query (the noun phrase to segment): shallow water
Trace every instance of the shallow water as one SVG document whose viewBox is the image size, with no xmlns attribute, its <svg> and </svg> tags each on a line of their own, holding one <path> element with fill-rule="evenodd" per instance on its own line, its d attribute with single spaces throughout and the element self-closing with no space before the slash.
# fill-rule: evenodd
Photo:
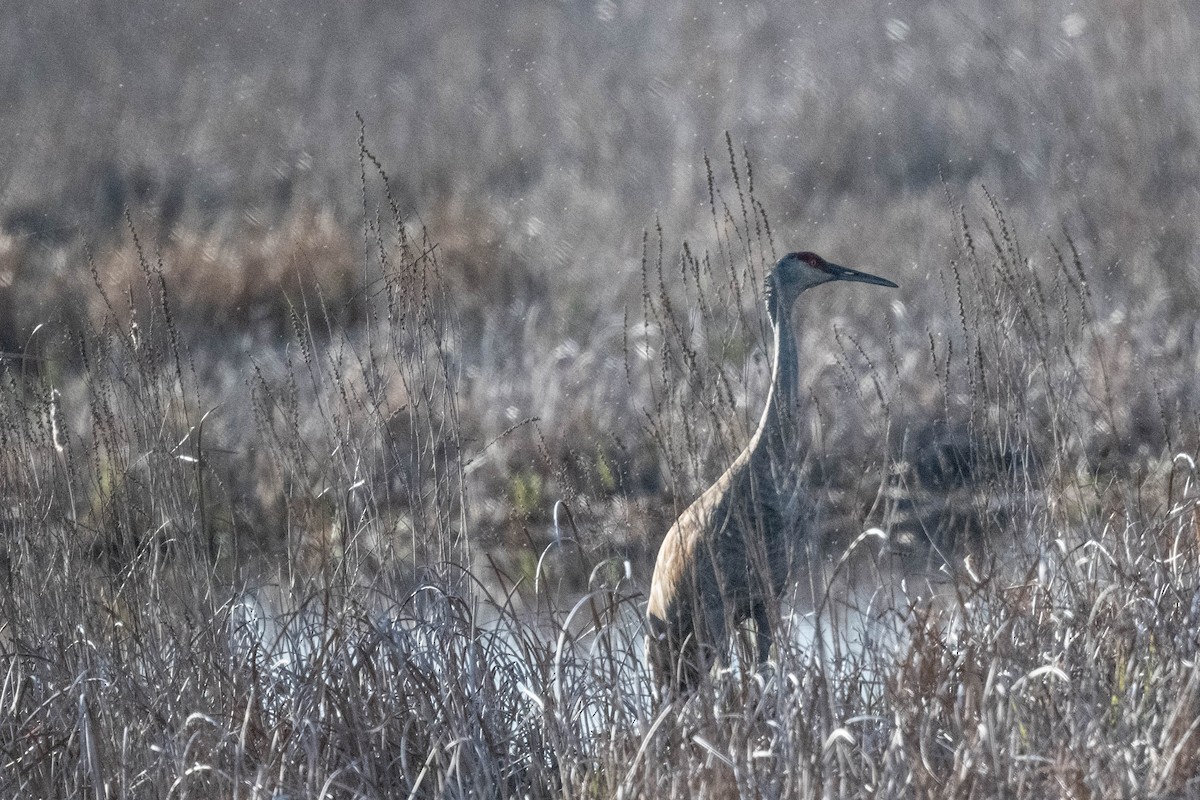
<svg viewBox="0 0 1200 800">
<path fill-rule="evenodd" d="M 294 706 L 295 694 L 314 681 L 376 680 L 378 689 L 412 680 L 413 675 L 455 680 L 469 693 L 474 686 L 484 697 L 497 692 L 525 709 L 510 720 L 514 730 L 550 713 L 570 725 L 581 743 L 609 730 L 617 721 L 648 723 L 656 705 L 644 653 L 645 596 L 626 585 L 616 591 L 602 590 L 561 600 L 546 596 L 518 611 L 485 596 L 458 598 L 429 587 L 398 602 L 376 592 L 369 607 L 361 602 L 336 609 L 315 598 L 297 606 L 274 587 L 264 586 L 245 592 L 233 609 L 230 634 L 235 656 L 255 663 L 264 702 L 281 713 Z M 762 680 L 798 680 L 798 674 L 821 663 L 830 679 L 851 672 L 866 692 L 878 691 L 892 654 L 904 644 L 904 611 L 936 596 L 934 583 L 903 578 L 895 568 L 882 569 L 876 564 L 826 564 L 818 571 L 806 571 L 785 604 L 780 638 L 770 663 L 755 670 Z M 728 670 L 739 672 L 744 668 L 737 646 L 731 646 Z"/>
</svg>

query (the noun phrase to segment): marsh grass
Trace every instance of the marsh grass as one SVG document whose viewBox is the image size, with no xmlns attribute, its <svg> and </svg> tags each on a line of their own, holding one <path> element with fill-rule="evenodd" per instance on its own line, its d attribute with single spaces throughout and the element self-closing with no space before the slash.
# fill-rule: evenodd
<svg viewBox="0 0 1200 800">
<path fill-rule="evenodd" d="M 45 796 L 1192 797 L 1197 787 L 1197 455 L 1196 192 L 1200 163 L 1194 2 L 851 3 L 834 15 L 823 4 L 565 3 L 460 4 L 292 3 L 289 15 L 255 7 L 47 1 L 4 14 L 0 245 L 0 796 Z M 798 475 L 822 511 L 786 611 L 790 634 L 762 674 L 720 673 L 685 704 L 659 706 L 642 665 L 640 617 L 654 550 L 673 517 L 726 466 L 756 422 L 769 375 L 761 277 L 778 254 L 803 247 L 897 280 L 899 292 L 827 286 L 798 309 L 807 431 Z M 382 142 L 369 149 L 357 108 Z"/>
<path fill-rule="evenodd" d="M 642 595 L 654 543 L 622 530 L 621 504 L 662 504 L 657 532 L 736 454 L 754 424 L 769 375 L 760 285 L 778 249 L 747 158 L 729 143 L 728 167 L 708 167 L 711 235 L 677 249 L 661 228 L 645 235 L 641 298 L 605 355 L 557 356 L 589 360 L 638 413 L 576 451 L 610 466 L 592 484 L 530 418 L 499 419 L 460 342 L 455 292 L 428 231 L 404 216 L 365 138 L 360 142 L 363 225 L 352 300 L 320 287 L 286 294 L 287 344 L 255 349 L 242 376 L 245 403 L 213 402 L 215 364 L 191 343 L 169 275 L 171 252 L 148 244 L 131 216 L 127 291 L 115 297 L 97 268 L 90 321 L 33 337 L 38 368 L 5 370 L 0 407 L 0 580 L 0 783 L 6 796 L 156 796 L 905 797 L 1186 796 L 1198 790 L 1200 683 L 1196 671 L 1200 522 L 1194 380 L 1179 368 L 1181 342 L 1152 322 L 1165 292 L 1136 307 L 1101 309 L 1085 260 L 1068 235 L 1029 253 L 997 202 L 984 192 L 980 212 L 948 202 L 955 233 L 948 262 L 932 269 L 937 293 L 912 285 L 869 306 L 828 296 L 799 310 L 808 429 L 800 476 L 823 510 L 774 660 L 758 673 L 729 668 L 674 705 L 657 701 L 640 652 Z M 476 535 L 507 461 L 527 446 L 537 470 L 509 475 L 527 539 L 520 546 Z M 634 463 L 649 464 L 654 483 L 631 478 Z"/>
</svg>

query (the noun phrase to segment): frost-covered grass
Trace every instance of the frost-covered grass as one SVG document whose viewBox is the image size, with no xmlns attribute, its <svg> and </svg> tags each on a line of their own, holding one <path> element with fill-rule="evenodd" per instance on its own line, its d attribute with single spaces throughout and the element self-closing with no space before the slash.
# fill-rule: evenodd
<svg viewBox="0 0 1200 800">
<path fill-rule="evenodd" d="M 1101 316 L 1086 266 L 1068 238 L 1029 256 L 999 207 L 960 215 L 948 258 L 931 280 L 870 315 L 835 290 L 801 307 L 810 434 L 802 459 L 806 484 L 824 509 L 824 527 L 807 541 L 787 638 L 760 672 L 722 671 L 686 701 L 658 701 L 640 653 L 642 604 L 654 541 L 620 529 L 620 516 L 598 514 L 585 486 L 567 499 L 529 480 L 523 503 L 550 518 L 541 543 L 487 543 L 473 527 L 488 508 L 477 465 L 505 443 L 471 441 L 477 399 L 456 348 L 455 298 L 439 273 L 438 247 L 385 205 L 365 222 L 363 325 L 352 334 L 336 326 L 318 294 L 290 310 L 288 344 L 250 356 L 244 409 L 209 400 L 209 362 L 188 347 L 158 255 L 131 253 L 140 282 L 123 307 L 96 281 L 102 321 L 85 326 L 68 358 L 61 349 L 4 376 L 0 423 L 5 590 L 0 601 L 0 771 L 6 795 L 187 796 L 987 796 L 1182 796 L 1195 791 L 1200 685 L 1195 675 L 1200 553 L 1194 380 L 1170 366 L 1192 359 L 1140 309 Z M 700 487 L 744 440 L 766 381 L 757 288 L 778 247 L 764 209 L 746 185 L 748 165 L 736 158 L 712 175 L 713 248 L 668 250 L 660 232 L 646 235 L 642 301 L 615 344 L 615 376 L 641 421 L 621 428 L 672 487 Z M 605 488 L 617 507 L 659 500 L 623 477 Z M 539 425 L 517 420 L 508 438 Z M 940 318 L 916 313 L 942 302 Z"/>
<path fill-rule="evenodd" d="M 270 18 L 194 2 L 148 33 L 139 5 L 31 4 L 4 19 L 8 154 L 0 166 L 0 796 L 577 796 L 1186 797 L 1196 794 L 1200 684 L 1196 677 L 1200 387 L 1194 283 L 1197 158 L 1195 11 L 1185 3 L 851 4 L 834 16 L 817 5 L 715 10 L 679 3 L 515 4 L 501 10 L 344 4 L 338 14 Z M 894 292 L 830 285 L 804 296 L 797 311 L 807 442 L 797 457 L 823 523 L 806 541 L 787 615 L 792 634 L 759 674 L 730 669 L 676 706 L 656 702 L 640 653 L 643 601 L 655 549 L 674 516 L 725 468 L 757 421 L 769 376 L 761 277 L 778 254 L 803 247 L 899 282 Z"/>
</svg>

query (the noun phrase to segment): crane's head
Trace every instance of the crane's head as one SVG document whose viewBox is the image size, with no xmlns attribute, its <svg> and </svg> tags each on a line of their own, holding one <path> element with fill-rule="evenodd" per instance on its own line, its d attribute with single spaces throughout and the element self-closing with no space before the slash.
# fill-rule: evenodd
<svg viewBox="0 0 1200 800">
<path fill-rule="evenodd" d="M 786 309 L 802 291 L 832 281 L 855 281 L 894 288 L 898 285 L 884 278 L 831 263 L 813 252 L 804 251 L 786 254 L 775 266 L 768 277 L 766 284 L 768 303 L 773 309 L 775 301 L 782 300 Z"/>
</svg>

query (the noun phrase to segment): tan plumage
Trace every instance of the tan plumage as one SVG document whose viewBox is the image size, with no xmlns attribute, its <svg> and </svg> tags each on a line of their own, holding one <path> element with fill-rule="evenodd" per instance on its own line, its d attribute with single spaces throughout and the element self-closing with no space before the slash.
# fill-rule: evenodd
<svg viewBox="0 0 1200 800">
<path fill-rule="evenodd" d="M 787 581 L 791 543 L 804 535 L 809 507 L 791 479 L 797 462 L 795 409 L 798 392 L 797 350 L 790 320 L 791 306 L 804 290 L 836 279 L 897 287 L 888 280 L 832 264 L 811 252 L 786 254 L 772 269 L 766 281 L 767 308 L 773 328 L 775 350 L 770 390 L 762 418 L 749 443 L 718 480 L 680 515 L 665 537 L 657 556 L 648 605 L 647 655 L 659 683 L 670 692 L 691 688 L 708 672 L 714 660 L 725 660 L 729 632 L 748 619 L 755 620 L 757 661 L 766 661 L 772 641 L 771 629 Z"/>
</svg>

